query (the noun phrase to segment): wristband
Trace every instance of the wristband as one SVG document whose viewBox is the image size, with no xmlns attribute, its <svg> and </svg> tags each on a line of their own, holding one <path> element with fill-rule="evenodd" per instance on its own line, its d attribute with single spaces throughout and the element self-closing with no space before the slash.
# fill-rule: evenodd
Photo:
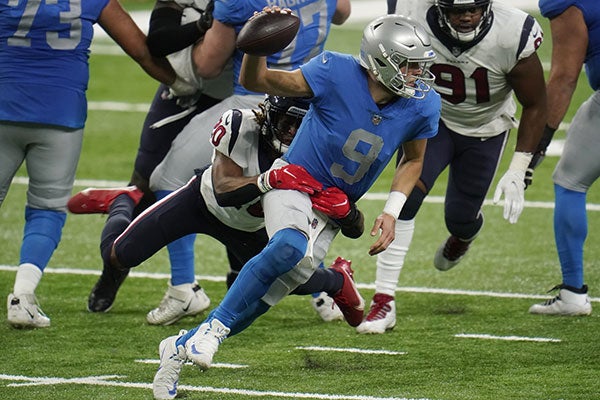
<svg viewBox="0 0 600 400">
<path fill-rule="evenodd" d="M 260 174 L 257 179 L 257 185 L 261 193 L 265 193 L 271 190 L 273 188 L 272 187 L 269 182 L 269 175 L 270 171 L 267 171 L 267 172 Z"/>
<path fill-rule="evenodd" d="M 519 171 L 524 172 L 526 171 L 532 159 L 533 155 L 532 153 L 526 152 L 516 151 L 514 154 L 508 169 L 511 170 L 515 170 Z"/>
<path fill-rule="evenodd" d="M 384 207 L 383 212 L 392 216 L 397 219 L 408 197 L 403 193 L 399 191 L 390 191 L 388 198 Z"/>
</svg>

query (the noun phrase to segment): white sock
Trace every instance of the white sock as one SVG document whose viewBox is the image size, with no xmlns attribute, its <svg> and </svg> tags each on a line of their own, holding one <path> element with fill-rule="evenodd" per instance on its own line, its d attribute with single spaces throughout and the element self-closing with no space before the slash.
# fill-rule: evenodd
<svg viewBox="0 0 600 400">
<path fill-rule="evenodd" d="M 26 294 L 34 294 L 35 290 L 40 282 L 43 272 L 38 267 L 33 264 L 26 263 L 19 265 L 17 272 L 13 292 L 16 297 Z"/>
<path fill-rule="evenodd" d="M 411 243 L 415 226 L 415 220 L 413 219 L 407 221 L 397 220 L 395 226 L 395 240 L 388 246 L 386 250 L 378 254 L 376 264 L 377 268 L 376 273 L 376 293 L 381 293 L 395 297 L 395 293 L 401 270 L 403 266 L 405 257 Z"/>
</svg>

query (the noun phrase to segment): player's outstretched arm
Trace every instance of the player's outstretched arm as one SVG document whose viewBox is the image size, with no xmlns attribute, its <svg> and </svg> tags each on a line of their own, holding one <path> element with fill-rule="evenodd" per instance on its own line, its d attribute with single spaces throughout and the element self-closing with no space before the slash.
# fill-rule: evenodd
<svg viewBox="0 0 600 400">
<path fill-rule="evenodd" d="M 153 78 L 165 84 L 170 85 L 175 82 L 176 74 L 166 59 L 153 57 L 150 53 L 146 43 L 146 36 L 135 23 L 129 14 L 125 11 L 117 0 L 110 0 L 99 16 L 98 23 L 125 52 L 132 58 Z"/>
<path fill-rule="evenodd" d="M 496 188 L 493 199 L 494 203 L 498 203 L 504 194 L 504 218 L 511 223 L 516 223 L 524 207 L 524 195 L 526 171 L 530 164 L 542 136 L 547 114 L 545 85 L 542 66 L 536 52 L 520 60 L 507 76 L 508 80 L 523 108 L 518 130 L 515 152 L 508 169 L 501 178 Z"/>
<path fill-rule="evenodd" d="M 273 95 L 291 97 L 312 97 L 314 93 L 306 81 L 300 69 L 289 71 L 271 69 L 267 68 L 266 57 L 262 57 L 245 54 L 243 58 L 240 74 L 239 81 L 246 89 L 257 92 L 266 93 Z"/>
<path fill-rule="evenodd" d="M 375 243 L 370 247 L 369 255 L 375 255 L 385 250 L 395 238 L 395 223 L 399 216 L 408 196 L 412 191 L 418 180 L 422 171 L 427 139 L 420 139 L 404 143 L 403 146 L 403 156 L 398 165 L 395 172 L 389 196 L 383 211 L 376 219 L 370 232 L 371 236 L 376 236 L 379 232 L 379 236 Z"/>
</svg>

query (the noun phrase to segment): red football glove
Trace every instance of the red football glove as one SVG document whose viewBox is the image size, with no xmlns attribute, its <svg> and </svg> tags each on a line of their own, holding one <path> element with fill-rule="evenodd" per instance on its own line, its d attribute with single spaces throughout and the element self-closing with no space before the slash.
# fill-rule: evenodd
<svg viewBox="0 0 600 400">
<path fill-rule="evenodd" d="M 351 209 L 351 204 L 347 196 L 343 191 L 336 187 L 330 187 L 315 194 L 311 195 L 312 207 L 321 212 L 334 219 L 341 219 L 347 217 Z"/>
<path fill-rule="evenodd" d="M 310 194 L 314 194 L 322 189 L 322 184 L 312 177 L 302 166 L 291 164 L 279 168 L 270 170 L 262 174 L 258 178 L 257 185 L 263 193 L 275 188 L 280 189 L 296 190 Z"/>
</svg>

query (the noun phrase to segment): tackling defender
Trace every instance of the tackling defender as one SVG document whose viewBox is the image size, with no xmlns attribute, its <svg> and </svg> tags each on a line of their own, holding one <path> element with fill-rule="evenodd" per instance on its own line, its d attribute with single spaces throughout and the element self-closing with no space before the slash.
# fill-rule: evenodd
<svg viewBox="0 0 600 400">
<path fill-rule="evenodd" d="M 511 223 L 516 223 L 523 209 L 526 171 L 541 136 L 546 115 L 546 101 L 543 70 L 536 52 L 543 39 L 542 29 L 533 17 L 519 10 L 491 0 L 406 0 L 398 3 L 396 12 L 410 16 L 422 23 L 432 38 L 432 45 L 438 56 L 431 69 L 436 77 L 433 86 L 442 96 L 442 109 L 438 135 L 428 142 L 423 171 L 402 212 L 396 225 L 396 240 L 377 257 L 376 290 L 364 322 L 356 329 L 360 333 L 383 333 L 396 324 L 395 292 L 401 270 L 413 236 L 416 216 L 425 198 L 442 172 L 448 167 L 449 174 L 445 200 L 445 223 L 450 235 L 439 247 L 434 256 L 434 267 L 441 271 L 448 271 L 460 262 L 483 227 L 484 219 L 481 207 L 495 175 L 509 136 L 509 130 L 516 127 L 514 94 L 523 107 L 521 119 L 518 125 L 516 147 L 508 169 L 501 178 L 496 188 L 493 199 L 496 204 L 504 194 L 504 218 Z M 389 8 L 396 9 L 396 0 L 388 0 Z"/>
<path fill-rule="evenodd" d="M 191 56 L 197 75 L 208 78 L 218 76 L 233 55 L 233 70 L 234 94 L 218 104 L 194 116 L 173 142 L 164 159 L 153 171 L 150 180 L 150 188 L 159 198 L 163 198 L 173 191 L 186 184 L 193 175 L 194 169 L 203 167 L 210 162 L 211 148 L 205 145 L 211 133 L 216 117 L 231 109 L 253 108 L 263 100 L 264 93 L 250 92 L 238 84 L 238 77 L 242 54 L 235 49 L 236 36 L 252 13 L 268 5 L 270 1 L 260 0 L 229 1 L 215 0 L 213 14 L 214 20 L 201 42 L 196 45 Z M 295 41 L 281 52 L 268 57 L 269 66 L 286 70 L 294 68 L 322 51 L 332 23 L 341 24 L 348 18 L 350 11 L 350 0 L 309 0 L 296 3 L 292 8 L 295 14 L 303 17 L 303 21 Z M 182 238 L 168 245 L 171 264 L 172 279 L 181 286 L 177 289 L 187 292 L 189 297 L 194 297 L 208 307 L 208 299 L 201 290 L 193 291 L 198 287 L 194 277 L 194 254 L 193 249 L 194 235 Z M 91 311 L 107 311 L 113 303 L 119 287 L 126 277 L 125 273 L 106 268 L 90 295 L 88 306 Z M 232 270 L 228 276 L 228 283 L 234 280 L 241 266 L 235 263 L 235 257 L 228 251 Z M 318 302 L 312 303 L 321 314 L 332 305 L 331 299 L 324 297 L 329 301 L 318 308 Z M 164 300 L 168 301 L 169 287 Z M 154 323 L 163 323 L 159 317 Z M 180 3 L 191 3 L 187 0 L 181 0 Z M 103 237 L 113 233 L 107 232 Z"/>
</svg>

